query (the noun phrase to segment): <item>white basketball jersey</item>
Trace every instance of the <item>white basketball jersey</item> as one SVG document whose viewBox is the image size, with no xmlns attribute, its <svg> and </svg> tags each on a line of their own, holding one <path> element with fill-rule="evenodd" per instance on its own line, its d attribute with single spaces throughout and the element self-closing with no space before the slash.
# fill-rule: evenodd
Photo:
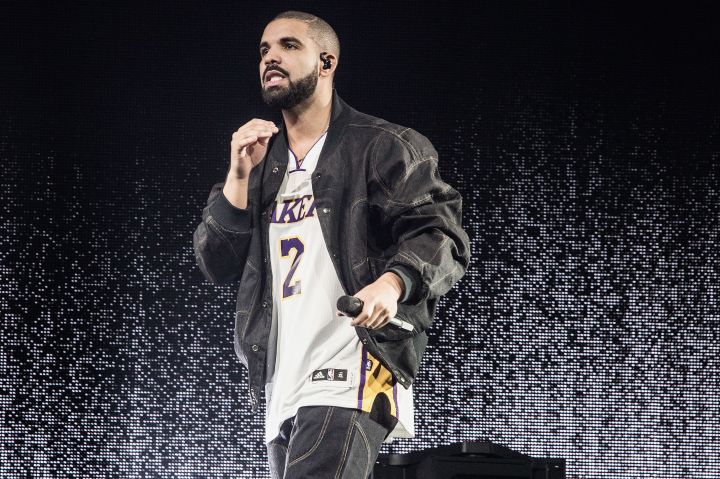
<svg viewBox="0 0 720 479">
<path fill-rule="evenodd" d="M 412 437 L 414 433 L 412 391 L 397 385 L 388 370 L 367 352 L 347 318 L 336 316 L 336 299 L 345 294 L 328 252 L 316 212 L 311 179 L 326 138 L 324 134 L 300 162 L 289 150 L 288 169 L 277 196 L 269 230 L 269 242 L 274 294 L 273 317 L 267 363 L 267 384 L 266 443 L 276 437 L 283 421 L 296 415 L 298 408 L 305 406 L 335 406 L 369 411 L 376 396 L 386 393 L 391 405 L 391 413 L 398 418 L 398 424 L 389 437 Z"/>
</svg>

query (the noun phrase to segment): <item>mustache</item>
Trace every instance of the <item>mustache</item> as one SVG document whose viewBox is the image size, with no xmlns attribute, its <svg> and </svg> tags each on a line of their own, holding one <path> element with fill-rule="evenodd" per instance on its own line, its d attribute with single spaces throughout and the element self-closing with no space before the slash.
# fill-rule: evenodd
<svg viewBox="0 0 720 479">
<path fill-rule="evenodd" d="M 265 70 L 263 74 L 263 77 L 265 77 L 269 71 L 277 71 L 283 74 L 284 76 L 289 77 L 289 73 L 287 71 L 280 67 L 276 65 L 269 65 Z"/>
</svg>

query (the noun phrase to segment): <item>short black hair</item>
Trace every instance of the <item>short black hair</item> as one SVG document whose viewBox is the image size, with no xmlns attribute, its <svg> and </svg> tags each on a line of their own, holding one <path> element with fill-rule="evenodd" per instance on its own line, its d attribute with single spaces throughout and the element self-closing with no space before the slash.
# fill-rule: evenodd
<svg viewBox="0 0 720 479">
<path fill-rule="evenodd" d="M 286 11 L 277 15 L 273 20 L 284 19 L 293 19 L 302 21 L 308 24 L 308 32 L 311 38 L 319 45 L 322 50 L 332 54 L 338 59 L 340 55 L 340 45 L 338 37 L 333 28 L 324 20 L 312 14 L 299 11 Z"/>
</svg>

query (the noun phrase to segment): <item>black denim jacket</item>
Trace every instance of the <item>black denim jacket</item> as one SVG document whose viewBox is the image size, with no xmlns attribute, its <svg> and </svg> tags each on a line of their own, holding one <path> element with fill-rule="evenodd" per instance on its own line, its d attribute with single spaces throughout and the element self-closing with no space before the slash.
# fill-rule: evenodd
<svg viewBox="0 0 720 479">
<path fill-rule="evenodd" d="M 427 341 L 426 331 L 433 319 L 438 298 L 449 290 L 463 275 L 469 260 L 469 239 L 461 227 L 461 198 L 458 192 L 440 179 L 437 168 L 437 153 L 429 141 L 417 132 L 356 111 L 334 94 L 330 127 L 312 181 L 316 210 L 326 244 L 344 290 L 352 295 L 390 269 L 406 273 L 404 279 L 410 290 L 398 308 L 397 317 L 413 324 L 416 331 L 410 332 L 389 326 L 376 330 L 355 328 L 362 344 L 391 371 L 398 382 L 407 389 L 415 378 Z M 196 260 L 205 277 L 218 285 L 240 278 L 235 319 L 235 352 L 248 369 L 250 401 L 255 412 L 265 381 L 265 363 L 268 351 L 273 305 L 268 246 L 268 234 L 273 205 L 287 167 L 288 145 L 283 128 L 271 140 L 265 160 L 252 171 L 249 183 L 248 208 L 244 210 L 233 207 L 222 194 L 223 183 L 214 185 L 193 238 Z"/>
</svg>

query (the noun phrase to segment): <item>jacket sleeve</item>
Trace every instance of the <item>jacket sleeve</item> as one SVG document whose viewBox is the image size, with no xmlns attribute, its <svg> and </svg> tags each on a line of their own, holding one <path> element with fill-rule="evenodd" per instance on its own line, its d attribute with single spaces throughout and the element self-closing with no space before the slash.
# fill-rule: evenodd
<svg viewBox="0 0 720 479">
<path fill-rule="evenodd" d="M 243 271 L 252 234 L 251 219 L 250 211 L 234 207 L 225 197 L 222 192 L 224 184 L 218 183 L 213 186 L 206 205 L 202 213 L 202 220 L 195 230 L 193 237 L 193 243 L 196 261 L 205 278 L 215 284 L 223 284 L 239 278 Z"/>
<path fill-rule="evenodd" d="M 462 277 L 469 263 L 469 238 L 461 226 L 462 200 L 460 194 L 440 178 L 438 171 L 438 154 L 428 139 L 411 129 L 406 129 L 402 133 L 384 132 L 379 136 L 371 158 L 372 177 L 369 182 L 369 202 L 382 210 L 392 245 L 388 250 L 386 270 L 396 270 L 400 268 L 413 275 L 413 290 L 405 299 L 405 304 L 417 304 L 428 299 L 441 297 Z"/>
</svg>

